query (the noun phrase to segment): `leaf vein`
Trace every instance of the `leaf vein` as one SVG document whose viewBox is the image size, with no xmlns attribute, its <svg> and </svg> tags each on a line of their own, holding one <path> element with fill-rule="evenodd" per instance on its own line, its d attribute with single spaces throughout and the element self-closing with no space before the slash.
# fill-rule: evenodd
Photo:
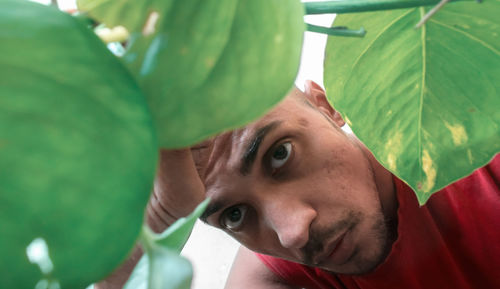
<svg viewBox="0 0 500 289">
<path fill-rule="evenodd" d="M 442 102 L 440 97 L 437 96 L 433 91 L 429 90 L 428 91 L 428 95 L 433 97 L 437 102 L 442 104 L 439 109 L 445 110 L 457 120 L 460 121 L 460 118 L 458 117 L 453 113 L 457 111 L 457 109 L 453 108 L 448 104 Z M 483 113 L 483 114 L 487 120 L 488 119 L 495 128 L 498 129 L 499 127 L 497 123 L 495 121 L 491 116 L 490 114 L 486 113 L 481 109 L 472 101 L 468 95 L 463 95 L 464 99 L 469 102 L 470 105 L 476 109 L 476 111 Z M 440 113 L 436 113 L 436 116 L 444 123 L 445 121 L 450 119 L 448 116 L 447 118 L 443 117 L 443 112 Z M 481 125 L 485 125 L 487 124 L 483 124 Z"/>
<path fill-rule="evenodd" d="M 442 9 L 440 12 L 440 14 L 451 14 L 456 15 L 461 17 L 466 18 L 477 20 L 478 17 L 473 16 L 475 15 L 460 13 L 455 11 L 445 10 L 447 9 Z M 490 21 L 489 19 L 481 18 L 480 18 L 481 20 L 491 24 L 498 25 L 498 22 Z M 438 17 L 433 18 L 430 19 L 434 20 Z"/>
<path fill-rule="evenodd" d="M 462 30 L 456 28 L 447 24 L 437 21 L 434 19 L 430 19 L 429 21 L 460 33 L 472 40 L 478 43 L 487 48 L 493 52 L 497 55 L 500 56 L 500 51 L 497 50 L 492 46 L 488 43 Z"/>
<path fill-rule="evenodd" d="M 423 166 L 422 155 L 422 123 L 423 105 L 423 101 L 425 89 L 426 59 L 426 44 L 425 40 L 426 34 L 426 25 L 421 26 L 422 55 L 422 79 L 420 97 L 419 102 L 419 110 L 417 131 L 418 160 L 420 168 L 419 173 L 419 179 L 422 180 L 422 170 Z M 421 18 L 425 16 L 425 12 L 424 8 L 420 8 Z"/>
<path fill-rule="evenodd" d="M 353 71 L 362 57 L 367 53 L 370 48 L 372 48 L 373 44 L 380 38 L 382 34 L 397 22 L 401 19 L 409 14 L 415 10 L 416 9 L 411 9 L 404 13 L 400 15 L 401 16 L 395 18 L 394 20 L 387 24 L 367 46 L 362 52 L 356 59 L 353 63 L 351 71 Z"/>
</svg>

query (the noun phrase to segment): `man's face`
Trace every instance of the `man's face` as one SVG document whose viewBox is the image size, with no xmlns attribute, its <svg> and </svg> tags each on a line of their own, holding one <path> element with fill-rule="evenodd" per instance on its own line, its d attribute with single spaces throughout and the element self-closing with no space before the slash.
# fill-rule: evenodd
<svg viewBox="0 0 500 289">
<path fill-rule="evenodd" d="M 314 103 L 306 104 L 304 94 L 297 90 L 261 119 L 243 128 L 220 135 L 211 142 L 206 154 L 195 155 L 195 160 L 204 164 L 202 177 L 206 187 L 207 196 L 211 197 L 212 201 L 204 216 L 206 222 L 225 231 L 251 250 L 335 272 L 347 274 L 360 274 L 368 272 L 381 262 L 386 255 L 390 245 L 373 170 L 373 160 L 369 158 L 367 150 L 353 137 L 346 134 L 340 129 L 342 122 L 332 116 L 331 112 Z"/>
</svg>

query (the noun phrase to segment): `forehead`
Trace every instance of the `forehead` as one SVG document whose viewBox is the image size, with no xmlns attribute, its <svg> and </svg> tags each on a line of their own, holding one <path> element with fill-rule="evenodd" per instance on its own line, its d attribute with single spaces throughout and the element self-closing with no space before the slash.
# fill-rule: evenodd
<svg viewBox="0 0 500 289">
<path fill-rule="evenodd" d="M 300 90 L 296 89 L 275 107 L 259 119 L 241 128 L 222 133 L 193 147 L 192 152 L 195 163 L 199 174 L 206 185 L 209 181 L 210 173 L 215 171 L 219 171 L 222 167 L 236 170 L 245 152 L 256 138 L 260 134 L 274 128 L 279 125 L 284 123 L 303 122 L 306 117 L 304 111 L 309 107 L 303 104 L 307 101 Z"/>
</svg>

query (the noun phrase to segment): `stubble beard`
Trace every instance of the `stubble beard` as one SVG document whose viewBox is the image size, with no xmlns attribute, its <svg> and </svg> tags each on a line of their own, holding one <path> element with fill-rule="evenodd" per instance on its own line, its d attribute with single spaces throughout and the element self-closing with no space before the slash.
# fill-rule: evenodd
<svg viewBox="0 0 500 289">
<path fill-rule="evenodd" d="M 330 239 L 346 229 L 350 229 L 356 225 L 360 221 L 361 215 L 360 213 L 355 213 L 351 211 L 342 220 L 331 227 L 323 229 L 318 229 L 309 232 L 309 240 L 305 247 L 302 249 L 304 257 L 303 263 L 309 266 L 317 266 L 313 263 L 313 259 L 316 255 L 324 250 L 324 241 Z"/>
<path fill-rule="evenodd" d="M 352 255 L 345 264 L 344 268 L 334 271 L 326 270 L 335 273 L 354 275 L 361 275 L 373 272 L 379 265 L 383 263 L 391 251 L 393 244 L 397 238 L 397 219 L 392 219 L 384 214 L 381 203 L 378 211 L 372 215 L 367 215 L 362 212 L 349 212 L 343 220 L 329 229 L 323 230 L 319 230 L 322 232 L 310 232 L 310 240 L 303 249 L 305 258 L 304 263 L 309 266 L 317 266 L 311 262 L 316 253 L 323 251 L 323 242 L 332 236 L 343 230 L 348 229 L 351 231 L 363 220 L 375 220 L 368 230 L 374 243 L 379 244 L 370 251 L 362 248 L 356 248 Z M 374 191 L 379 193 L 376 183 L 374 169 L 365 153 L 361 148 L 360 144 L 355 141 L 353 143 L 360 148 L 364 155 L 370 170 L 370 177 L 372 181 Z"/>
<path fill-rule="evenodd" d="M 346 261 L 345 265 L 341 265 L 339 269 L 334 271 L 324 268 L 327 272 L 352 275 L 362 275 L 372 272 L 384 261 L 391 251 L 392 245 L 396 237 L 395 230 L 393 222 L 385 219 L 381 213 L 376 217 L 377 221 L 373 224 L 369 230 L 372 236 L 371 240 L 378 245 L 371 251 L 367 251 L 362 248 L 356 248 L 351 257 Z M 304 258 L 303 263 L 308 266 L 317 267 L 312 261 L 315 256 L 324 249 L 323 243 L 340 232 L 344 230 L 352 231 L 364 218 L 371 218 L 371 216 L 366 216 L 359 212 L 350 212 L 345 219 L 328 229 L 318 231 L 310 232 L 310 238 L 308 244 L 303 248 Z"/>
<path fill-rule="evenodd" d="M 379 245 L 370 252 L 365 252 L 359 248 L 353 255 L 351 259 L 352 261 L 352 269 L 348 272 L 337 272 L 339 273 L 355 275 L 362 275 L 370 273 L 374 271 L 384 262 L 391 251 L 394 242 L 397 236 L 396 229 L 394 222 L 390 220 L 386 220 L 382 215 L 373 225 L 370 231 L 372 232 L 374 241 Z"/>
<path fill-rule="evenodd" d="M 374 252 L 366 252 L 363 254 L 360 248 L 354 253 L 351 259 L 353 260 L 353 270 L 350 272 L 337 272 L 339 273 L 355 275 L 361 275 L 370 273 L 376 270 L 379 265 L 382 264 L 390 253 L 393 245 L 398 236 L 397 231 L 398 222 L 397 217 L 393 218 L 385 214 L 382 207 L 382 202 L 380 205 L 378 212 L 372 216 L 368 216 L 368 217 L 376 220 L 371 227 L 369 231 L 373 234 L 373 239 L 380 245 L 375 248 Z M 380 192 L 376 182 L 374 168 L 366 153 L 362 148 L 360 143 L 354 140 L 353 143 L 361 150 L 370 169 L 370 177 L 372 181 L 373 187 L 380 197 Z"/>
</svg>

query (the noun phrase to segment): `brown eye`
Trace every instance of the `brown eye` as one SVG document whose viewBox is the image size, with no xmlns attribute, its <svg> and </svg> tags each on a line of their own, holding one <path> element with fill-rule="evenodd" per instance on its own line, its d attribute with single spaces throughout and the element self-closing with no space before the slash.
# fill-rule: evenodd
<svg viewBox="0 0 500 289">
<path fill-rule="evenodd" d="M 227 229 L 232 230 L 238 230 L 241 225 L 242 225 L 245 215 L 247 211 L 247 207 L 243 205 L 238 205 L 240 206 L 235 206 L 228 209 L 222 214 L 221 223 L 222 226 Z"/>
<path fill-rule="evenodd" d="M 286 142 L 281 144 L 280 144 L 274 151 L 271 157 L 271 168 L 273 169 L 277 169 L 281 167 L 286 163 L 290 156 L 292 150 L 292 146 L 290 142 Z"/>
</svg>

